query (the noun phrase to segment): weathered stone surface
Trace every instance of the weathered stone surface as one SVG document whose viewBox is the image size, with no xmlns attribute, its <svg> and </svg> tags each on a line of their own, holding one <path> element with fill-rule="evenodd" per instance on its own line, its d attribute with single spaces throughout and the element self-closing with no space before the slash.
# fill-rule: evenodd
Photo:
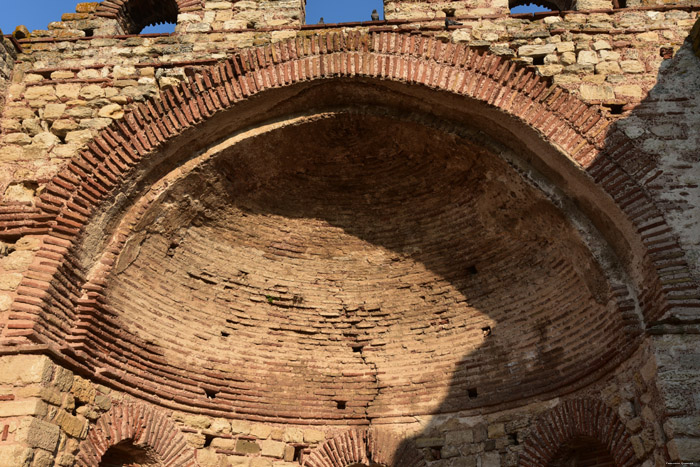
<svg viewBox="0 0 700 467">
<path fill-rule="evenodd" d="M 17 355 L 15 356 L 5 356 L 0 359 L 0 384 L 22 386 L 30 384 L 47 384 L 50 380 L 52 373 L 53 365 L 47 356 L 31 355 Z"/>
<path fill-rule="evenodd" d="M 284 442 L 282 442 L 271 440 L 265 440 L 261 442 L 262 446 L 262 455 L 268 457 L 272 457 L 280 459 L 284 457 L 285 447 L 286 446 Z"/>
</svg>

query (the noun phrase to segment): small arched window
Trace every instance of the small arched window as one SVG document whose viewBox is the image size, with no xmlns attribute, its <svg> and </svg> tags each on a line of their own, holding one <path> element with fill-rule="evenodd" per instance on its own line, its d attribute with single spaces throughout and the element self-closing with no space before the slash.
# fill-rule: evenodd
<svg viewBox="0 0 700 467">
<path fill-rule="evenodd" d="M 122 33 L 127 34 L 140 34 L 147 26 L 165 24 L 176 24 L 179 11 L 179 2 L 184 0 L 105 0 L 98 8 L 96 12 L 98 16 L 108 17 L 116 19 L 119 24 Z"/>
<path fill-rule="evenodd" d="M 593 467 L 615 467 L 615 462 L 612 456 L 606 447 L 596 439 L 582 436 L 571 440 L 561 447 L 553 460 L 548 467 L 576 467 L 580 466 Z"/>
<path fill-rule="evenodd" d="M 124 441 L 109 448 L 102 457 L 98 467 L 121 467 L 125 466 L 134 467 L 155 467 L 163 465 L 156 454 L 146 449 L 136 446 L 130 441 Z"/>
</svg>

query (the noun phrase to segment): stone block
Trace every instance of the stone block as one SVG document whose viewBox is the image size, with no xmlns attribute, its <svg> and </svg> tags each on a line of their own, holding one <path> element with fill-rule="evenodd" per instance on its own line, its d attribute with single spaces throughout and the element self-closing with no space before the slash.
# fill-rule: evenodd
<svg viewBox="0 0 700 467">
<path fill-rule="evenodd" d="M 280 459 L 284 457 L 286 443 L 272 440 L 263 440 L 262 443 L 262 455 L 266 457 L 272 457 Z"/>
<path fill-rule="evenodd" d="M 599 61 L 598 54 L 594 51 L 584 50 L 579 52 L 577 60 L 577 63 L 584 66 L 589 65 L 596 65 Z"/>
<path fill-rule="evenodd" d="M 272 467 L 272 461 L 268 459 L 262 458 L 254 458 L 250 460 L 250 467 Z"/>
<path fill-rule="evenodd" d="M 235 451 L 240 454 L 258 454 L 261 450 L 260 445 L 253 441 L 238 439 L 235 446 Z"/>
<path fill-rule="evenodd" d="M 502 423 L 497 423 L 495 424 L 490 424 L 488 427 L 488 439 L 494 439 L 501 438 L 505 436 L 505 425 Z"/>
<path fill-rule="evenodd" d="M 450 445 L 456 445 L 469 444 L 474 441 L 474 435 L 472 429 L 462 429 L 458 431 L 451 431 L 446 433 L 446 443 Z"/>
<path fill-rule="evenodd" d="M 246 435 L 251 433 L 251 424 L 248 422 L 240 420 L 233 420 L 229 423 L 231 423 L 231 434 L 242 434 Z"/>
<path fill-rule="evenodd" d="M 319 430 L 308 429 L 303 431 L 303 439 L 305 443 L 319 443 L 325 441 L 325 433 Z"/>
<path fill-rule="evenodd" d="M 545 56 L 551 54 L 555 52 L 557 48 L 557 44 L 546 44 L 542 45 L 525 45 L 518 48 L 518 55 L 524 57 Z"/>
<path fill-rule="evenodd" d="M 285 430 L 283 437 L 283 441 L 289 443 L 302 443 L 304 440 L 304 434 L 302 430 L 297 428 L 289 428 Z"/>
<path fill-rule="evenodd" d="M 18 273 L 6 273 L 4 274 L 0 274 L 0 290 L 11 291 L 15 290 L 18 286 L 22 279 L 22 274 Z"/>
<path fill-rule="evenodd" d="M 595 67 L 596 73 L 606 75 L 622 73 L 619 64 L 616 62 L 612 62 L 608 61 L 606 62 L 602 62 L 598 63 Z"/>
<path fill-rule="evenodd" d="M 637 60 L 622 60 L 620 63 L 621 68 L 625 73 L 629 73 L 634 74 L 643 73 L 646 71 L 643 63 Z"/>
<path fill-rule="evenodd" d="M 0 417 L 11 417 L 32 415 L 43 416 L 47 413 L 47 407 L 45 403 L 37 398 L 17 401 L 0 401 Z"/>
<path fill-rule="evenodd" d="M 29 467 L 31 464 L 33 453 L 32 449 L 24 446 L 2 444 L 4 445 L 0 445 L 0 467 Z"/>
<path fill-rule="evenodd" d="M 259 439 L 266 439 L 271 436 L 272 429 L 271 427 L 261 424 L 253 424 L 249 430 L 249 434 Z"/>
<path fill-rule="evenodd" d="M 236 450 L 236 448 L 238 441 L 237 439 L 227 438 L 214 438 L 210 444 L 212 448 L 228 450 Z"/>
<path fill-rule="evenodd" d="M 501 460 L 499 452 L 488 452 L 481 455 L 481 467 L 501 467 Z"/>
<path fill-rule="evenodd" d="M 14 356 L 3 356 L 0 360 L 0 384 L 20 386 L 37 383 L 46 384 L 51 380 L 53 369 L 53 365 L 48 357 L 40 355 L 18 355 Z"/>
<path fill-rule="evenodd" d="M 605 85 L 599 86 L 586 84 L 582 84 L 580 90 L 581 97 L 586 100 L 605 101 L 614 100 L 615 96 L 612 86 Z"/>
<path fill-rule="evenodd" d="M 81 439 L 84 438 L 87 433 L 87 424 L 86 420 L 69 414 L 63 410 L 59 410 L 53 422 L 62 428 L 65 433 L 72 437 Z"/>
<path fill-rule="evenodd" d="M 422 448 L 439 447 L 444 446 L 445 442 L 443 438 L 431 437 L 420 437 L 415 440 L 415 443 L 418 448 Z"/>
<path fill-rule="evenodd" d="M 38 448 L 53 452 L 57 445 L 59 440 L 60 430 L 58 426 L 35 418 L 22 419 L 17 431 L 16 440 L 23 442 L 34 448 Z"/>
</svg>

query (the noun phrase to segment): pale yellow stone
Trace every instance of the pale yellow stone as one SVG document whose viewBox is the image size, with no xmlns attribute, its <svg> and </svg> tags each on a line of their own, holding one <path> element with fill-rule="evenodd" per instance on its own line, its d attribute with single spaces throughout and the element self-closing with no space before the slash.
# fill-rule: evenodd
<svg viewBox="0 0 700 467">
<path fill-rule="evenodd" d="M 309 443 L 317 443 L 325 441 L 325 433 L 319 430 L 311 429 L 306 429 L 303 433 L 304 442 Z"/>
<path fill-rule="evenodd" d="M 250 427 L 249 434 L 259 439 L 266 439 L 271 435 L 272 429 L 271 427 L 261 424 L 255 424 Z"/>
<path fill-rule="evenodd" d="M 19 285 L 22 279 L 22 274 L 18 273 L 5 273 L 0 275 L 0 290 L 11 291 L 15 290 Z"/>
<path fill-rule="evenodd" d="M 66 70 L 58 70 L 51 73 L 51 79 L 56 80 L 67 79 L 71 79 L 75 77 L 74 73 L 72 71 Z"/>
<path fill-rule="evenodd" d="M 622 60 L 620 63 L 621 69 L 626 73 L 643 73 L 646 71 L 643 63 L 637 60 Z"/>
<path fill-rule="evenodd" d="M 5 417 L 13 417 L 34 415 L 40 417 L 45 415 L 47 411 L 47 407 L 45 403 L 37 398 L 34 399 L 9 401 L 3 401 L 0 405 L 0 418 Z"/>
<path fill-rule="evenodd" d="M 52 103 L 45 106 L 43 114 L 43 119 L 52 121 L 57 119 L 62 116 L 66 109 L 66 105 L 61 103 Z"/>
<path fill-rule="evenodd" d="M 83 87 L 80 91 L 79 96 L 84 99 L 89 100 L 95 99 L 100 97 L 104 97 L 105 93 L 104 89 L 101 86 L 94 84 Z"/>
<path fill-rule="evenodd" d="M 613 100 L 615 97 L 614 92 L 612 87 L 607 85 L 600 85 L 582 84 L 580 88 L 580 93 L 582 98 L 586 100 L 604 101 Z"/>
<path fill-rule="evenodd" d="M 621 85 L 614 88 L 615 94 L 622 97 L 627 97 L 640 98 L 643 96 L 643 92 L 642 88 L 638 85 Z"/>
<path fill-rule="evenodd" d="M 124 111 L 121 105 L 117 104 L 110 104 L 101 108 L 98 113 L 99 117 L 106 118 L 110 118 L 116 120 L 118 120 L 124 117 Z"/>
<path fill-rule="evenodd" d="M 616 74 L 621 73 L 621 68 L 617 62 L 600 62 L 595 66 L 596 73 L 608 75 L 606 74 Z"/>
<path fill-rule="evenodd" d="M 30 251 L 14 251 L 1 260 L 2 265 L 6 270 L 13 271 L 22 271 L 26 270 L 31 263 L 34 257 L 34 253 Z"/>
<path fill-rule="evenodd" d="M 285 443 L 283 442 L 271 440 L 265 440 L 261 442 L 262 446 L 262 455 L 268 457 L 272 457 L 280 459 L 284 457 Z"/>
</svg>

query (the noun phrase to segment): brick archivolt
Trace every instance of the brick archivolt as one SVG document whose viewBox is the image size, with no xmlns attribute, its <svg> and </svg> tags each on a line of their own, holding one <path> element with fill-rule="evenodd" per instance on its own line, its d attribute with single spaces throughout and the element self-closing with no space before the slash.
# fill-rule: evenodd
<svg viewBox="0 0 700 467">
<path fill-rule="evenodd" d="M 87 437 L 80 445 L 76 464 L 80 467 L 96 467 L 110 448 L 126 442 L 133 446 L 147 451 L 157 457 L 158 465 L 165 465 L 181 467 L 193 467 L 197 465 L 194 455 L 194 450 L 188 446 L 185 438 L 164 412 L 150 406 L 138 403 L 120 403 L 113 406 L 111 410 L 100 417 L 91 427 Z"/>
<path fill-rule="evenodd" d="M 630 440 L 630 435 L 614 410 L 599 401 L 590 399 L 574 399 L 563 403 L 538 418 L 524 444 L 524 450 L 519 459 L 519 466 L 524 467 L 532 467 L 550 464 L 563 446 L 568 442 L 581 437 L 593 438 L 606 447 L 614 460 L 616 466 L 633 466 L 639 464 Z"/>
<path fill-rule="evenodd" d="M 411 467 L 422 467 L 427 465 L 422 453 L 417 449 L 412 442 L 406 441 L 388 431 L 377 429 L 358 429 L 345 431 L 317 447 L 301 464 L 306 467 L 346 467 L 354 464 Z"/>
<path fill-rule="evenodd" d="M 646 319 L 656 318 L 674 306 L 673 291 L 682 290 L 684 284 L 674 284 L 672 291 L 658 282 L 657 271 L 669 266 L 647 251 L 668 233 L 657 233 L 665 220 L 635 179 L 645 174 L 622 171 L 620 162 L 637 154 L 624 135 L 610 131 L 610 123 L 598 110 L 514 63 L 463 45 L 449 44 L 409 34 L 332 34 L 293 40 L 244 51 L 219 64 L 193 75 L 190 82 L 164 91 L 162 98 L 137 105 L 123 120 L 106 129 L 58 175 L 42 194 L 40 208 L 54 217 L 42 250 L 20 286 L 9 324 L 3 331 L 3 346 L 42 343 L 77 367 L 92 353 L 104 351 L 84 345 L 111 316 L 105 305 L 106 282 L 87 278 L 81 242 L 90 235 L 96 213 L 106 212 L 118 194 L 147 180 L 149 171 L 162 171 L 164 167 L 181 165 L 190 154 L 178 153 L 178 144 L 193 138 L 193 130 L 248 105 L 256 97 L 279 87 L 280 93 L 296 84 L 341 78 L 385 80 L 438 90 L 482 105 L 534 131 L 555 148 L 588 173 L 641 234 L 641 238 L 629 238 L 637 266 L 637 287 L 643 291 L 641 306 Z M 126 349 L 147 355 L 150 362 L 163 363 L 149 346 L 126 340 L 123 334 L 105 328 L 100 343 L 118 354 Z M 106 382 L 119 380 L 122 373 L 112 366 L 98 367 L 95 377 Z M 192 404 L 190 398 L 176 391 L 160 394 L 162 404 Z M 617 304 L 624 319 L 635 321 L 634 304 Z M 105 253 L 118 254 L 127 237 L 120 233 Z M 176 381 L 181 377 L 171 369 L 158 371 L 159 378 Z M 208 138 L 211 142 L 225 136 L 209 128 Z M 131 381 L 124 390 L 140 393 L 139 385 Z M 109 268 L 115 260 L 103 257 L 103 266 Z M 205 401 L 200 404 L 206 409 L 217 404 Z M 669 248 L 679 248 L 671 237 Z M 223 126 L 229 134 L 237 129 Z M 208 383 L 200 381 L 199 386 L 207 388 Z"/>
</svg>

